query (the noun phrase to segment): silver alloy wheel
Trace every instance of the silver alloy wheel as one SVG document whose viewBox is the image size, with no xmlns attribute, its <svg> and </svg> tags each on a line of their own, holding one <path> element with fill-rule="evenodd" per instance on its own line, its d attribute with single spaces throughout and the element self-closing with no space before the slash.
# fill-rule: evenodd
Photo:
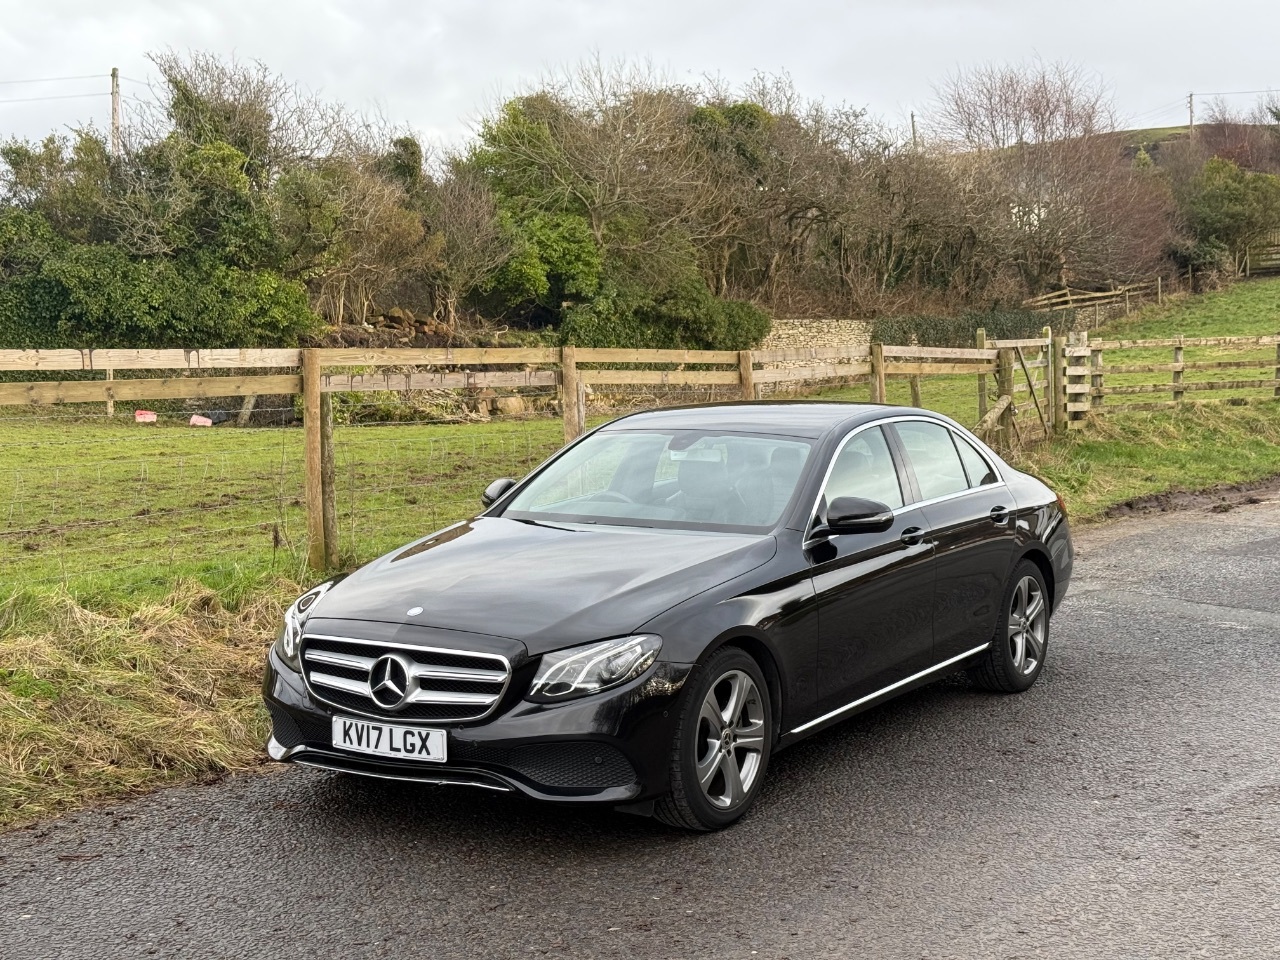
<svg viewBox="0 0 1280 960">
<path fill-rule="evenodd" d="M 740 805 L 752 788 L 760 772 L 765 742 L 764 705 L 756 684 L 750 676 L 740 670 L 732 670 L 720 677 L 707 693 L 699 713 L 695 765 L 697 779 L 705 796 L 717 808 L 727 810 Z"/>
<path fill-rule="evenodd" d="M 1048 614 L 1041 585 L 1034 577 L 1024 576 L 1017 584 L 1012 595 L 1008 620 L 1008 634 L 1014 669 L 1019 675 L 1026 676 L 1034 673 L 1044 656 Z"/>
</svg>

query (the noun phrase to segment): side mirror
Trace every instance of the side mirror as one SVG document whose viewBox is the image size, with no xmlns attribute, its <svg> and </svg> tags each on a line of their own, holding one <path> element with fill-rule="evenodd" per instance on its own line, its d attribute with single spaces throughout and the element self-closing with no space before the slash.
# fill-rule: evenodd
<svg viewBox="0 0 1280 960">
<path fill-rule="evenodd" d="M 510 478 L 502 478 L 494 481 L 484 490 L 481 497 L 482 505 L 487 508 L 499 499 L 515 485 L 516 481 Z"/>
<path fill-rule="evenodd" d="M 827 528 L 834 534 L 866 532 L 881 532 L 893 526 L 894 518 L 891 508 L 884 503 L 857 497 L 837 497 L 829 504 L 827 512 Z"/>
</svg>

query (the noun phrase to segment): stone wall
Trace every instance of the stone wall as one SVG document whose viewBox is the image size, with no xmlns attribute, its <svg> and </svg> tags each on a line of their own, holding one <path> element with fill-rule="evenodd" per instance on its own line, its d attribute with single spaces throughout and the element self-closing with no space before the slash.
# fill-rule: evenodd
<svg viewBox="0 0 1280 960">
<path fill-rule="evenodd" d="M 870 323 L 849 318 L 829 318 L 825 319 L 773 319 L 771 332 L 758 348 L 762 350 L 782 349 L 866 347 L 870 340 Z M 757 389 L 761 397 L 779 395 L 802 396 L 813 392 L 822 386 L 819 382 L 806 383 L 759 383 Z M 802 359 L 787 361 L 768 362 L 765 366 L 771 368 L 797 368 L 812 365 L 814 360 Z M 844 382 L 853 382 L 853 376 L 824 382 L 828 386 Z M 824 365 L 840 361 L 823 360 Z"/>
<path fill-rule="evenodd" d="M 773 349 L 819 347 L 842 347 L 868 344 L 870 339 L 870 324 L 864 321 L 848 318 L 830 318 L 826 319 L 773 319 L 771 331 L 761 345 L 760 349 Z"/>
</svg>

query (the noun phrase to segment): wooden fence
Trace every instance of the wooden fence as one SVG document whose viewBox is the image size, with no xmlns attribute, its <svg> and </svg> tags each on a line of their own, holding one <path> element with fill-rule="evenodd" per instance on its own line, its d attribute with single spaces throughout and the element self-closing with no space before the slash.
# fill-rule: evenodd
<svg viewBox="0 0 1280 960">
<path fill-rule="evenodd" d="M 1061 373 L 1069 429 L 1079 429 L 1090 415 L 1172 408 L 1187 402 L 1237 404 L 1280 397 L 1280 335 L 1246 337 L 1174 338 L 1139 340 L 1090 340 L 1086 333 L 1061 341 Z M 1187 350 L 1203 350 L 1211 355 L 1209 359 L 1187 360 Z M 1168 399 L 1128 399 L 1167 395 Z M 1164 352 L 1167 360 L 1155 360 L 1153 356 Z M 1161 374 L 1158 380 L 1150 379 L 1150 374 Z M 1248 352 L 1266 355 L 1243 357 Z"/>
<path fill-rule="evenodd" d="M 1042 441 L 1060 432 L 1083 427 L 1088 418 L 1123 411 L 1162 409 L 1189 402 L 1239 402 L 1280 396 L 1280 336 L 1157 339 L 1140 341 L 1090 340 L 1087 333 L 1056 338 L 1047 327 L 1039 338 L 989 341 L 980 329 L 973 348 L 883 345 L 746 351 L 710 351 L 548 348 L 221 350 L 92 350 L 0 351 L 0 370 L 48 373 L 103 372 L 112 379 L 74 379 L 0 383 L 0 405 L 48 405 L 271 395 L 302 395 L 309 562 L 319 570 L 337 564 L 332 399 L 333 394 L 430 389 L 470 392 L 540 389 L 557 395 L 567 443 L 585 430 L 587 393 L 617 386 L 691 386 L 719 388 L 720 394 L 756 400 L 764 389 L 838 381 L 866 383 L 871 402 L 887 402 L 889 380 L 908 380 L 913 404 L 919 407 L 921 379 L 974 377 L 977 433 L 991 443 L 1006 448 Z M 160 371 L 164 376 L 134 378 L 138 371 Z M 1204 351 L 1204 358 L 1188 357 L 1186 351 Z M 129 378 L 114 378 L 116 371 L 130 371 Z"/>
<path fill-rule="evenodd" d="M 1061 310 L 1074 310 L 1084 315 L 1082 322 L 1090 328 L 1096 328 L 1104 321 L 1121 312 L 1127 316 L 1137 304 L 1154 299 L 1156 303 L 1163 303 L 1166 291 L 1163 278 L 1158 277 L 1150 281 L 1118 286 L 1106 291 L 1087 291 L 1068 287 L 1023 301 L 1023 307 L 1029 310 L 1051 312 Z"/>
<path fill-rule="evenodd" d="M 743 399 L 757 399 L 765 385 L 775 388 L 835 381 L 867 383 L 872 402 L 886 402 L 888 380 L 908 379 L 914 404 L 919 405 L 920 378 L 965 375 L 979 378 L 979 413 L 986 412 L 987 378 L 1014 371 L 1016 348 L 995 344 L 968 349 L 881 345 L 746 351 L 710 351 L 554 348 L 123 350 L 60 350 L 0 351 L 0 372 L 105 372 L 105 379 L 53 379 L 0 383 L 0 405 L 53 405 L 157 400 L 298 395 L 302 397 L 309 564 L 320 570 L 337 564 L 337 544 L 331 398 L 333 394 L 440 389 L 477 393 L 487 390 L 555 389 L 568 443 L 585 430 L 587 389 L 605 391 L 612 386 L 709 386 Z M 994 442 L 1016 439 L 1010 425 L 1017 410 L 1003 407 L 987 433 Z M 164 372 L 160 377 L 133 376 L 136 371 Z M 131 371 L 129 378 L 115 378 L 116 371 Z"/>
</svg>

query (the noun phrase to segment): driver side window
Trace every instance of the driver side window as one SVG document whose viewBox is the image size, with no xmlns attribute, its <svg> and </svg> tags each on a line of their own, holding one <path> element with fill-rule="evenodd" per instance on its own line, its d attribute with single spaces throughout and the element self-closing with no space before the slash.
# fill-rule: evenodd
<svg viewBox="0 0 1280 960">
<path fill-rule="evenodd" d="M 899 478 L 888 444 L 880 427 L 875 427 L 861 431 L 845 444 L 834 461 L 824 492 L 826 504 L 839 497 L 858 497 L 884 503 L 893 510 L 905 505 Z"/>
</svg>

